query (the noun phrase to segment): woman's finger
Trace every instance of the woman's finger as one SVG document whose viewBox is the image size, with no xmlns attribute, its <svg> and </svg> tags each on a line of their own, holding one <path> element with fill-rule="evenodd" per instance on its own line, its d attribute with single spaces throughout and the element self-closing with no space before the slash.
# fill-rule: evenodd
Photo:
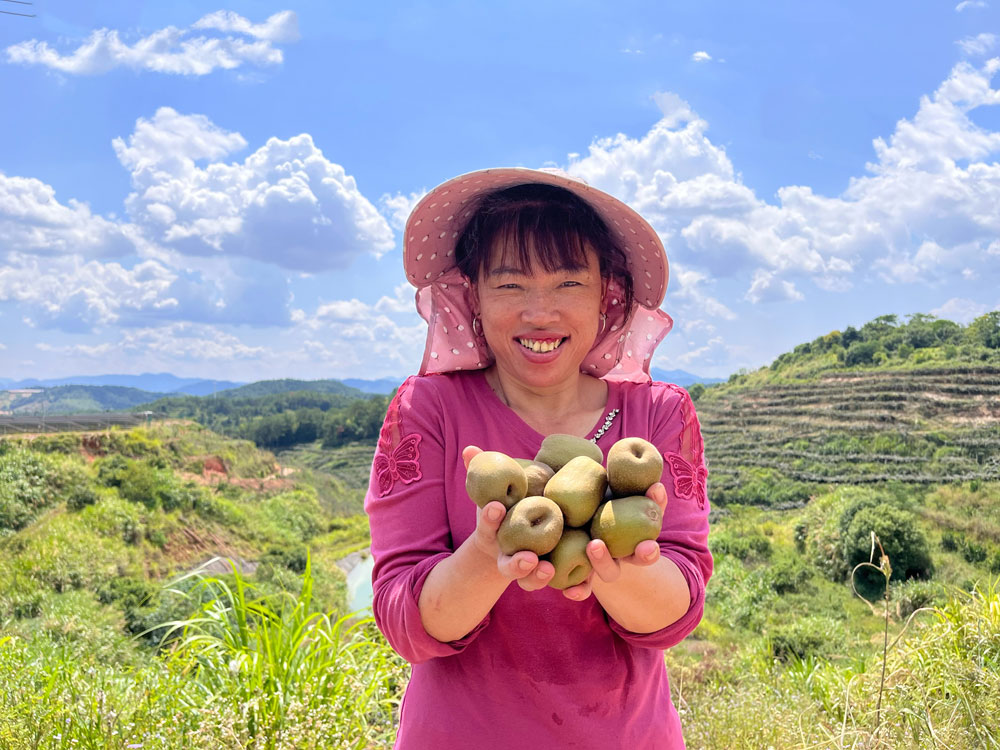
<svg viewBox="0 0 1000 750">
<path fill-rule="evenodd" d="M 620 575 L 620 565 L 611 555 L 605 543 L 599 539 L 595 539 L 588 543 L 586 547 L 586 553 L 593 567 L 593 575 L 597 575 L 603 582 L 614 582 Z"/>
<path fill-rule="evenodd" d="M 462 457 L 464 464 L 467 470 L 470 462 L 476 455 L 483 452 L 483 450 L 477 446 L 473 445 L 469 445 L 464 448 L 462 452 Z"/>
<path fill-rule="evenodd" d="M 654 540 L 646 540 L 639 543 L 636 547 L 632 555 L 623 558 L 621 562 L 641 566 L 653 565 L 660 557 L 660 548 L 658 543 Z"/>
<path fill-rule="evenodd" d="M 555 570 L 551 562 L 543 560 L 540 560 L 534 570 L 527 575 L 518 579 L 518 584 L 524 591 L 535 591 L 545 587 L 553 577 Z"/>
<path fill-rule="evenodd" d="M 665 513 L 668 500 L 665 486 L 660 482 L 656 482 L 647 489 L 646 496 L 653 500 L 659 507 L 662 513 Z"/>
</svg>

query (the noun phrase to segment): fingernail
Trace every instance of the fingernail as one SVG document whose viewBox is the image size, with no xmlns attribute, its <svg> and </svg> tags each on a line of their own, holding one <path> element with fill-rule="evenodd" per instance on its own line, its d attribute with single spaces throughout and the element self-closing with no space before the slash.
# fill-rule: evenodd
<svg viewBox="0 0 1000 750">
<path fill-rule="evenodd" d="M 492 521 L 497 521 L 500 517 L 500 511 L 496 508 L 490 508 L 487 512 L 488 519 Z"/>
<path fill-rule="evenodd" d="M 546 573 L 542 570 L 539 569 L 536 573 L 536 577 L 539 579 L 543 579 L 547 577 Z"/>
<path fill-rule="evenodd" d="M 521 570 L 525 571 L 529 570 L 532 566 L 531 562 L 523 559 L 519 561 L 518 565 Z"/>
<path fill-rule="evenodd" d="M 593 557 L 599 559 L 603 558 L 604 554 L 604 547 L 596 547 L 593 551 Z"/>
</svg>

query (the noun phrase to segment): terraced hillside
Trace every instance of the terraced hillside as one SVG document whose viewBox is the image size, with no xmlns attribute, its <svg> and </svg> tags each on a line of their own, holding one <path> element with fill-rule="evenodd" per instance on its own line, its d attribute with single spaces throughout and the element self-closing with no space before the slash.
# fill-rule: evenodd
<svg viewBox="0 0 1000 750">
<path fill-rule="evenodd" d="M 926 369 L 828 372 L 806 382 L 719 386 L 707 389 L 697 402 L 711 475 L 710 494 L 715 502 L 727 502 L 735 491 L 741 491 L 740 501 L 767 504 L 804 500 L 810 490 L 801 484 L 866 483 L 894 480 L 921 484 L 1000 479 L 1000 366 L 957 366 Z M 788 481 L 801 485 L 789 490 Z"/>
</svg>

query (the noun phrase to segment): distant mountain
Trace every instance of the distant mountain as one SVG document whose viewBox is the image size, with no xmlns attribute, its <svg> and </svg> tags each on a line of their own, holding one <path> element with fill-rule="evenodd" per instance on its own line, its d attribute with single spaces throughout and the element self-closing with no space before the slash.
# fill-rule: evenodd
<svg viewBox="0 0 1000 750">
<path fill-rule="evenodd" d="M 341 380 L 344 384 L 367 393 L 386 395 L 391 394 L 395 389 L 399 387 L 405 378 L 384 378 L 375 380 L 371 380 L 352 378 Z"/>
<path fill-rule="evenodd" d="M 297 391 L 305 391 L 361 397 L 366 396 L 365 392 L 347 385 L 337 380 L 323 380 L 307 381 L 291 379 L 281 379 L 254 382 L 246 385 L 214 393 L 217 398 L 251 398 Z"/>
<path fill-rule="evenodd" d="M 650 371 L 652 378 L 658 382 L 674 383 L 683 387 L 686 387 L 695 383 L 701 383 L 705 385 L 724 382 L 726 379 L 716 378 L 709 378 L 696 375 L 683 370 L 665 370 L 653 367 Z"/>
<path fill-rule="evenodd" d="M 240 387 L 243 383 L 231 381 L 217 381 L 198 378 L 183 378 L 167 373 L 147 373 L 139 375 L 123 375 L 119 374 L 88 376 L 73 376 L 61 378 L 41 379 L 27 379 L 16 381 L 0 377 L 0 388 L 51 387 L 69 385 L 102 386 L 119 386 L 133 388 L 154 393 L 184 393 L 194 395 L 206 395 L 216 391 Z"/>
<path fill-rule="evenodd" d="M 46 388 L 37 393 L 8 399 L 4 409 L 17 414 L 78 414 L 99 413 L 109 411 L 127 411 L 156 398 L 159 394 L 134 388 L 115 386 L 104 386 L 69 385 Z"/>
</svg>

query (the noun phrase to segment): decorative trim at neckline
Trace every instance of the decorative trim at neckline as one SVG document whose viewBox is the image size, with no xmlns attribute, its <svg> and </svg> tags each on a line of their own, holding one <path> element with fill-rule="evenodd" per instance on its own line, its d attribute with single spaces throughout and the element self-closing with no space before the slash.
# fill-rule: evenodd
<svg viewBox="0 0 1000 750">
<path fill-rule="evenodd" d="M 614 419 L 620 411 L 620 409 L 616 408 L 609 412 L 602 426 L 597 431 L 590 441 L 596 443 L 606 432 L 611 426 Z"/>
</svg>

